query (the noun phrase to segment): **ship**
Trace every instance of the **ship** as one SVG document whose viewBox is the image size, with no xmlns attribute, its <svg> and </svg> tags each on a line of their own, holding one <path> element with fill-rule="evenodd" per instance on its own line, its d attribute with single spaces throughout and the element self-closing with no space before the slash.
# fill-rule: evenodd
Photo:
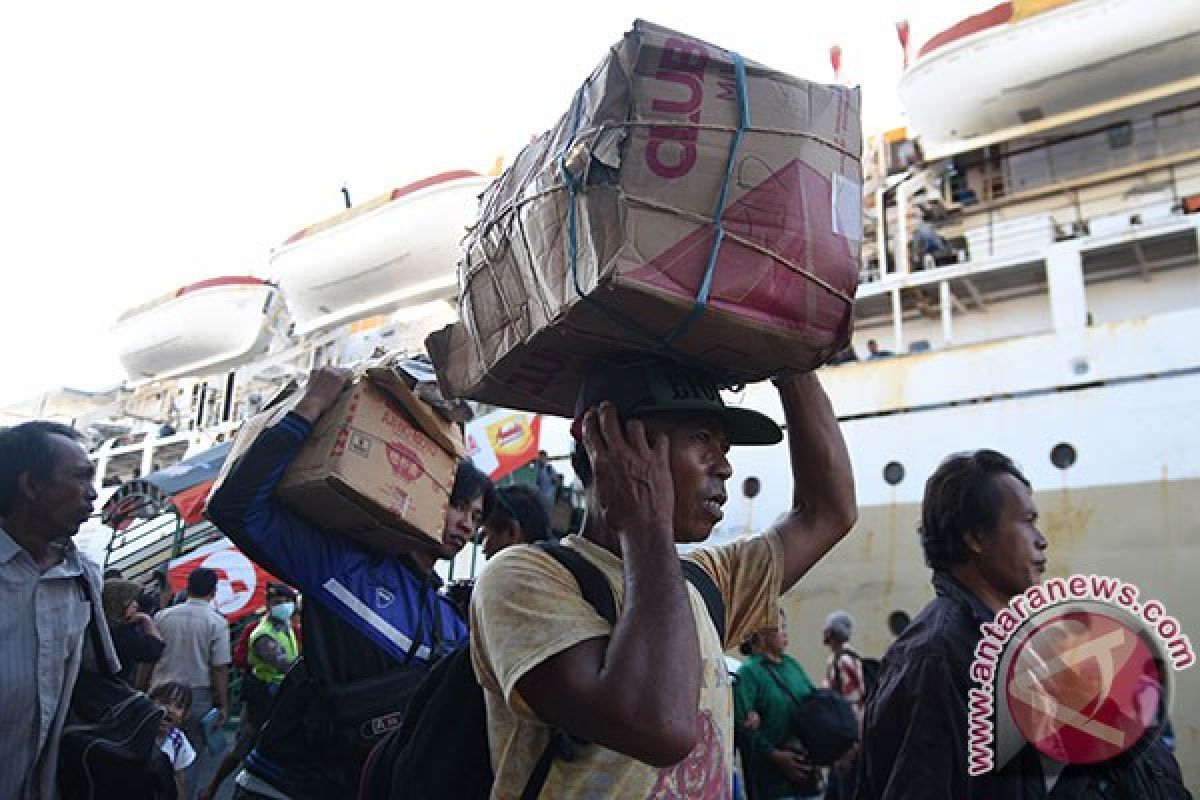
<svg viewBox="0 0 1200 800">
<path fill-rule="evenodd" d="M 903 125 L 869 138 L 864 158 L 864 240 L 852 348 L 818 373 L 842 425 L 854 466 L 860 518 L 853 531 L 786 596 L 792 651 L 812 675 L 824 675 L 823 619 L 838 608 L 857 620 L 853 644 L 860 654 L 877 656 L 933 595 L 916 532 L 924 481 L 948 454 L 988 447 L 1012 456 L 1034 487 L 1052 575 L 1104 574 L 1134 583 L 1178 619 L 1184 631 L 1200 636 L 1200 606 L 1191 587 L 1200 557 L 1200 161 L 1200 7 L 1172 0 L 1009 0 L 936 31 L 907 60 L 898 90 L 907 113 Z M 134 574 L 220 538 L 194 508 L 230 435 L 283 385 L 321 364 L 353 364 L 382 351 L 420 352 L 425 334 L 455 319 L 457 247 L 487 176 L 458 172 L 433 176 L 303 229 L 271 254 L 272 281 L 223 279 L 182 289 L 124 314 L 129 382 L 106 394 L 60 393 L 25 408 L 91 427 L 105 511 L 84 531 L 99 557 Z M 781 446 L 733 449 L 734 485 L 715 539 L 728 540 L 763 529 L 792 503 L 787 451 Z M 1175 674 L 1172 720 L 1188 785 L 1200 786 L 1200 671 Z M 568 422 L 520 417 L 553 462 L 570 479 Z M 765 383 L 731 393 L 726 400 L 783 419 L 774 390 Z M 156 349 L 162 326 L 177 322 L 192 318 L 214 326 L 196 341 Z M 201 312 L 205 301 L 220 292 L 263 300 L 244 304 L 236 326 Z M 449 578 L 474 575 L 483 558 L 471 548 L 442 571 Z"/>
<path fill-rule="evenodd" d="M 853 645 L 863 655 L 882 656 L 898 628 L 933 597 L 917 534 L 924 482 L 951 453 L 990 447 L 1011 456 L 1030 480 L 1048 546 L 1048 576 L 1109 575 L 1138 585 L 1144 602 L 1154 597 L 1200 643 L 1200 605 L 1194 584 L 1200 563 L 1200 289 L 1200 7 L 1188 3 L 1093 0 L 1034 2 L 1012 0 L 933 34 L 905 69 L 898 89 L 908 113 L 905 127 L 878 135 L 867 149 L 866 235 L 853 338 L 855 359 L 819 370 L 851 452 L 860 514 L 854 530 L 785 597 L 793 652 L 813 675 L 824 675 L 823 620 L 834 609 L 848 610 L 857 621 Z M 791 503 L 787 452 L 781 446 L 733 450 L 735 476 L 722 533 L 731 537 L 762 528 Z M 1188 786 L 1200 786 L 1200 671 L 1176 672 L 1171 717 Z M 777 397 L 769 385 L 748 387 L 736 401 L 782 419 Z"/>
</svg>

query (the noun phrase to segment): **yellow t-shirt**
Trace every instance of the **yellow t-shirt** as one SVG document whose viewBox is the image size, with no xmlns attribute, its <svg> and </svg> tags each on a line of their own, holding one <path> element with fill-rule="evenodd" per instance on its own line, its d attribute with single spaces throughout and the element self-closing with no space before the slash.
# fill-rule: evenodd
<svg viewBox="0 0 1200 800">
<path fill-rule="evenodd" d="M 535 666 L 583 641 L 611 634 L 611 626 L 583 599 L 574 577 L 550 555 L 530 545 L 506 548 L 485 568 L 474 590 L 471 605 L 471 641 L 474 669 L 486 696 L 490 753 L 495 776 L 491 798 L 498 800 L 518 799 L 549 739 L 550 728 L 541 722 L 516 691 L 516 683 Z M 698 590 L 688 587 L 699 638 L 703 675 L 697 721 L 700 740 L 690 755 L 674 767 L 657 768 L 597 745 L 588 745 L 574 761 L 554 760 L 542 793 L 542 798 L 698 798 L 727 800 L 730 796 L 733 759 L 733 711 L 731 686 L 720 642 Z M 782 545 L 777 534 L 769 533 L 713 548 L 701 548 L 688 555 L 710 573 L 723 596 L 726 609 L 726 642 L 738 642 L 752 632 L 777 622 L 782 569 Z M 610 583 L 619 617 L 624 589 L 621 559 L 578 535 L 562 540 L 600 568 Z M 663 664 L 664 681 L 680 665 Z"/>
</svg>

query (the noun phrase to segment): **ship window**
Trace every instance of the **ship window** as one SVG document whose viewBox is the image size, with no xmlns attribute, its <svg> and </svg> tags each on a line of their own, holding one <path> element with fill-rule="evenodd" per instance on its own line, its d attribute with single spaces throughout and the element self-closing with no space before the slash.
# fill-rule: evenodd
<svg viewBox="0 0 1200 800">
<path fill-rule="evenodd" d="M 761 489 L 761 481 L 756 476 L 750 476 L 745 479 L 742 484 L 742 492 L 745 497 L 751 499 L 757 496 Z"/>
<path fill-rule="evenodd" d="M 1052 448 L 1050 455 L 1050 459 L 1053 465 L 1061 470 L 1065 470 L 1073 466 L 1077 458 L 1077 454 L 1075 449 L 1070 443 L 1059 443 Z"/>
<path fill-rule="evenodd" d="M 887 622 L 888 628 L 893 636 L 898 636 L 906 629 L 910 622 L 910 617 L 904 610 L 895 610 L 888 615 Z"/>
<path fill-rule="evenodd" d="M 1106 131 L 1109 147 L 1114 150 L 1128 147 L 1132 142 L 1133 134 L 1132 125 L 1129 121 L 1109 127 Z"/>
<path fill-rule="evenodd" d="M 905 469 L 901 463 L 893 461 L 884 466 L 883 477 L 886 483 L 893 486 L 898 485 L 905 478 Z"/>
</svg>

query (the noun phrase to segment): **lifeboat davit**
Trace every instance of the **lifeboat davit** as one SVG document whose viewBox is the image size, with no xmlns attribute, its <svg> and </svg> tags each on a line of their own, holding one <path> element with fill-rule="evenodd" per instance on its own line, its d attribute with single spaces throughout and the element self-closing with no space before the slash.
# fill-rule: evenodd
<svg viewBox="0 0 1200 800">
<path fill-rule="evenodd" d="M 271 257 L 271 264 L 295 321 L 295 332 L 300 335 L 379 313 L 455 296 L 457 289 L 456 267 L 461 255 L 461 241 L 468 226 L 475 220 L 478 196 L 494 178 L 467 171 L 444 172 L 392 191 L 307 228 L 290 237 Z"/>
<path fill-rule="evenodd" d="M 127 311 L 121 315 L 112 330 L 118 356 L 129 376 L 134 379 L 175 377 L 218 373 L 241 364 L 266 351 L 285 311 L 278 289 L 268 282 L 248 275 L 216 278 L 192 284 Z"/>
<path fill-rule="evenodd" d="M 929 40 L 900 80 L 899 95 L 908 116 L 908 128 L 918 136 L 926 158 L 935 158 L 992 143 L 989 134 L 1058 118 L 1071 123 L 1070 112 L 1088 109 L 1103 111 L 1102 103 L 1116 104 L 1111 110 L 1200 88 L 1197 54 L 1200 50 L 1200 4 L 1177 0 L 1011 0 L 963 20 Z"/>
</svg>

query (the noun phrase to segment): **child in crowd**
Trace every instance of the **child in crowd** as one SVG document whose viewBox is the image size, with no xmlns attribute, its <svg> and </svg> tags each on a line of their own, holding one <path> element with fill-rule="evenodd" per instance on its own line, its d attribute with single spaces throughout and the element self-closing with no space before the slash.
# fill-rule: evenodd
<svg viewBox="0 0 1200 800">
<path fill-rule="evenodd" d="M 154 686 L 148 693 L 148 697 L 165 710 L 165 715 L 160 724 L 159 737 L 160 748 L 171 764 L 174 774 L 179 799 L 185 797 L 185 770 L 192 764 L 196 757 L 196 752 L 186 736 L 180 729 L 192 703 L 191 688 L 173 681 Z"/>
</svg>

